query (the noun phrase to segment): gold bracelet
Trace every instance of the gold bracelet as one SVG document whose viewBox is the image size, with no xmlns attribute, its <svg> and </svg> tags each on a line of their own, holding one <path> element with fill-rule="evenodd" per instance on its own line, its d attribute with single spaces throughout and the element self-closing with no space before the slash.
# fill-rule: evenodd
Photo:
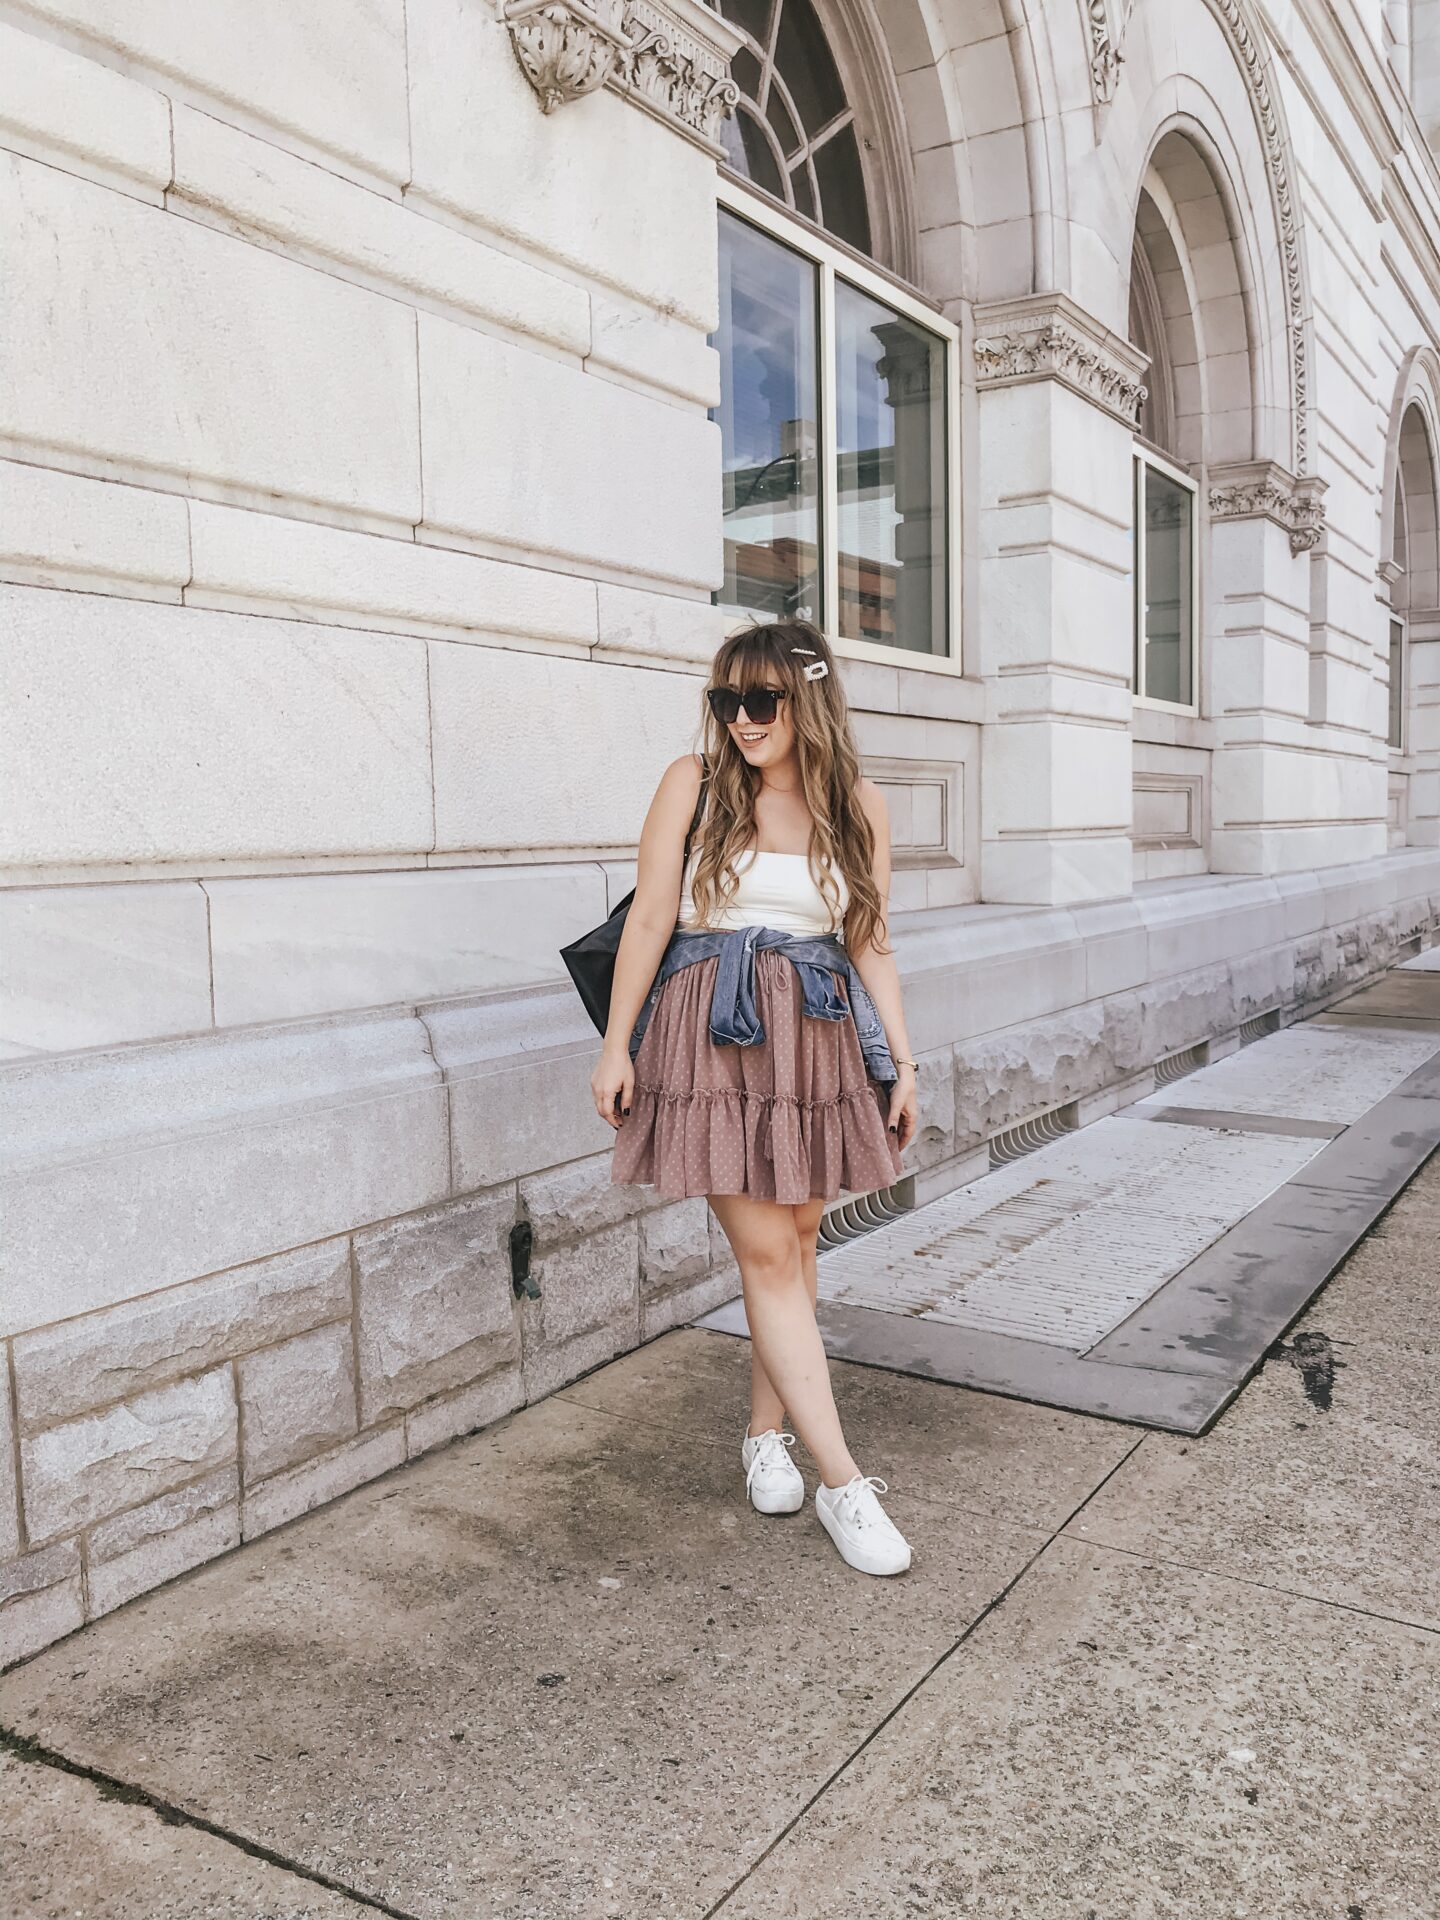
<svg viewBox="0 0 1440 1920">
<path fill-rule="evenodd" d="M 897 1058 L 895 1062 L 896 1066 L 908 1066 L 918 1073 L 919 1062 L 915 1060 L 899 1059 Z"/>
</svg>

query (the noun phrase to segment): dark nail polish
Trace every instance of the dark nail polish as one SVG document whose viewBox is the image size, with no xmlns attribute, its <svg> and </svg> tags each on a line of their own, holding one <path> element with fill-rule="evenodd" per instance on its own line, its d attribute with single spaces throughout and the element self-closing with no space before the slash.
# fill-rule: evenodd
<svg viewBox="0 0 1440 1920">
<path fill-rule="evenodd" d="M 898 1133 L 897 1127 L 893 1125 L 889 1127 L 888 1131 L 893 1135 Z"/>
<path fill-rule="evenodd" d="M 631 1108 L 627 1107 L 622 1109 L 622 1113 L 623 1117 L 628 1117 L 631 1112 Z"/>
</svg>

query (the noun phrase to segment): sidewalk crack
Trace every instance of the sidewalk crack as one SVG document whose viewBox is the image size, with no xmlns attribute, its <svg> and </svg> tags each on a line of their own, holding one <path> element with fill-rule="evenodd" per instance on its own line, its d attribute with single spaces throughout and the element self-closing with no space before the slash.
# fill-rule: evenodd
<svg viewBox="0 0 1440 1920">
<path fill-rule="evenodd" d="M 24 1764 L 47 1767 L 93 1785 L 103 1799 L 150 1810 L 164 1825 L 204 1833 L 229 1845 L 253 1859 L 347 1899 L 366 1911 L 387 1916 L 387 1920 L 423 1920 L 419 1915 L 368 1894 L 331 1875 L 286 1856 L 257 1841 L 165 1800 L 137 1785 L 51 1749 L 38 1740 L 0 1724 L 0 1751 Z"/>
</svg>

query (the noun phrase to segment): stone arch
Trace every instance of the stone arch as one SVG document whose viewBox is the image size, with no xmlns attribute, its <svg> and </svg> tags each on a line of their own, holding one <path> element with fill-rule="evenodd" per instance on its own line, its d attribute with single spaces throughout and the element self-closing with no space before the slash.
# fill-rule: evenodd
<svg viewBox="0 0 1440 1920">
<path fill-rule="evenodd" d="M 1210 0 L 1186 13 L 1193 24 L 1184 74 L 1179 72 L 1170 10 L 1116 0 L 1086 0 L 1087 11 L 1099 17 L 1092 77 L 1098 112 L 1104 111 L 1109 178 L 1117 166 L 1138 183 L 1158 135 L 1180 120 L 1189 120 L 1232 207 L 1232 230 L 1248 262 L 1252 295 L 1252 347 L 1259 373 L 1257 454 L 1300 476 L 1310 472 L 1309 400 L 1311 345 L 1309 288 L 1290 139 L 1266 39 L 1253 0 Z M 1128 277 L 1130 235 L 1102 231 L 1093 264 L 1111 258 L 1121 294 Z M 1090 304 L 1105 314 L 1103 275 Z M 1113 96 L 1101 107 L 1102 82 Z M 1203 29 L 1208 20 L 1215 34 L 1208 44 Z"/>
<path fill-rule="evenodd" d="M 1233 463 L 1257 458 L 1261 379 L 1255 353 L 1254 281 L 1235 195 L 1214 146 L 1195 123 L 1177 117 L 1157 136 L 1140 186 L 1136 206 L 1129 312 L 1132 338 L 1150 354 L 1153 366 L 1143 428 L 1177 463 L 1191 466 Z"/>
<path fill-rule="evenodd" d="M 1406 608 L 1440 607 L 1440 487 L 1437 483 L 1436 458 L 1440 443 L 1440 356 L 1428 347 L 1414 350 L 1402 364 L 1387 433 L 1380 535 L 1380 561 L 1404 567 L 1407 582 L 1401 597 L 1392 590 L 1390 604 Z M 1405 507 L 1403 519 L 1397 508 Z"/>
<path fill-rule="evenodd" d="M 917 285 L 940 301 L 998 299 L 1061 285 L 1056 236 L 1064 234 L 1067 173 L 1058 122 L 1057 59 L 1068 58 L 1083 71 L 1083 40 L 1077 23 L 1057 53 L 1057 28 L 1039 0 L 968 0 L 967 6 L 944 8 L 938 0 L 886 0 L 874 17 L 900 85 L 911 166 L 916 177 Z M 984 182 L 983 195 L 975 194 L 974 179 Z"/>
<path fill-rule="evenodd" d="M 1390 844 L 1440 845 L 1440 636 L 1440 356 L 1428 345 L 1411 353 L 1401 367 L 1388 429 L 1381 500 L 1379 573 L 1387 616 L 1387 707 L 1385 732 L 1401 757 L 1390 757 Z"/>
</svg>

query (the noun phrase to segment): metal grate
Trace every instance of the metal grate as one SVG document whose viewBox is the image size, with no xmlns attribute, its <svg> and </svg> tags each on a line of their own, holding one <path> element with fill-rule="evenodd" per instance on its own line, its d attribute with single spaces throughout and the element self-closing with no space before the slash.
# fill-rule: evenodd
<svg viewBox="0 0 1440 1920">
<path fill-rule="evenodd" d="M 1078 1125 L 1078 1110 L 1076 1104 L 1070 1103 L 1030 1118 L 1004 1130 L 991 1138 L 989 1145 L 989 1162 L 992 1170 L 1005 1166 L 1074 1132 Z"/>
<path fill-rule="evenodd" d="M 1279 1031 L 1281 1022 L 1280 1010 L 1278 1008 L 1269 1010 L 1242 1023 L 1238 1030 L 1239 1043 L 1243 1047 Z"/>
<path fill-rule="evenodd" d="M 1157 1086 L 1169 1085 L 1206 1065 L 1207 1047 L 1205 1043 L 1200 1043 L 1157 1061 L 1154 1069 Z"/>
<path fill-rule="evenodd" d="M 840 1202 L 824 1214 L 817 1239 L 817 1251 L 822 1254 L 842 1246 L 898 1219 L 914 1208 L 914 1177 L 909 1176 L 889 1188 Z"/>
</svg>

